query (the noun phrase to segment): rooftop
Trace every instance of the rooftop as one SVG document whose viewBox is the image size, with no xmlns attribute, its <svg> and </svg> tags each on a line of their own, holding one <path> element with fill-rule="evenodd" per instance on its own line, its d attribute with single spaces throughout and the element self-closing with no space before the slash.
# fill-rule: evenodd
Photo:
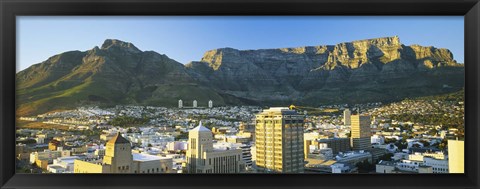
<svg viewBox="0 0 480 189">
<path fill-rule="evenodd" d="M 161 157 L 152 155 L 136 153 L 132 153 L 133 157 L 133 160 L 136 161 L 151 161 L 160 160 L 160 158 Z"/>
<path fill-rule="evenodd" d="M 201 120 L 199 124 L 199 125 L 193 129 L 189 131 L 205 132 L 211 132 L 211 130 L 203 126 Z"/>
<path fill-rule="evenodd" d="M 114 137 L 107 142 L 107 143 L 120 144 L 130 143 L 130 141 L 129 141 L 123 137 L 122 137 L 120 133 L 117 133 Z"/>
<path fill-rule="evenodd" d="M 164 159 L 172 159 L 169 157 L 163 157 L 157 156 L 146 154 L 136 153 L 132 153 L 133 157 L 133 161 L 143 161 L 141 162 L 150 161 L 154 161 Z"/>
<path fill-rule="evenodd" d="M 271 107 L 268 109 L 264 109 L 262 113 L 278 113 L 292 115 L 296 114 L 298 113 L 294 110 L 291 110 L 287 107 Z"/>
</svg>

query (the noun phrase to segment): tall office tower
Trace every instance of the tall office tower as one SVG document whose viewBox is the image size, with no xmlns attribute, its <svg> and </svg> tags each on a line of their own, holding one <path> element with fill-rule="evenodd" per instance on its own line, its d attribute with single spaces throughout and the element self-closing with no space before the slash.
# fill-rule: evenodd
<svg viewBox="0 0 480 189">
<path fill-rule="evenodd" d="M 448 140 L 448 161 L 449 173 L 464 173 L 464 141 L 452 140 Z"/>
<path fill-rule="evenodd" d="M 258 167 L 258 171 L 263 172 L 296 173 L 302 173 L 304 170 L 304 146 L 303 135 L 304 115 L 300 115 L 294 110 L 289 110 L 288 108 L 278 107 L 264 110 L 264 111 L 256 115 L 255 135 L 256 161 L 256 166 Z"/>
<path fill-rule="evenodd" d="M 120 135 L 118 132 L 112 139 L 107 142 L 106 147 L 106 152 L 103 161 L 104 164 L 111 165 L 111 173 L 133 173 L 132 162 L 133 162 L 133 158 L 131 149 L 131 145 L 129 141 Z"/>
<path fill-rule="evenodd" d="M 370 136 L 371 138 L 370 123 L 371 123 L 370 116 L 364 115 L 352 115 L 351 118 L 351 145 L 353 150 L 366 150 L 371 148 L 371 143 Z"/>
<path fill-rule="evenodd" d="M 186 168 L 188 173 L 242 173 L 245 169 L 245 163 L 242 158 L 242 149 L 240 148 L 214 149 L 213 144 L 213 133 L 207 128 L 203 126 L 200 121 L 200 125 L 190 131 L 189 132 L 188 148 L 186 155 L 187 159 L 187 163 Z"/>
<path fill-rule="evenodd" d="M 343 119 L 344 125 L 349 126 L 351 125 L 351 111 L 349 109 L 345 109 L 343 113 Z"/>
<path fill-rule="evenodd" d="M 208 102 L 208 107 L 211 108 L 213 107 L 213 102 L 214 101 L 210 100 Z"/>
<path fill-rule="evenodd" d="M 197 101 L 195 99 L 193 102 L 193 107 L 196 108 L 197 106 Z"/>
<path fill-rule="evenodd" d="M 180 99 L 178 102 L 178 108 L 183 108 L 183 101 Z"/>
</svg>

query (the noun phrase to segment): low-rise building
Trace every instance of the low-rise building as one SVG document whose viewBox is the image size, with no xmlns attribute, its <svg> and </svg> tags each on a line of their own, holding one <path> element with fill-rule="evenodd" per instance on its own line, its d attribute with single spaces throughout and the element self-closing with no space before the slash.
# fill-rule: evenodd
<svg viewBox="0 0 480 189">
<path fill-rule="evenodd" d="M 394 173 L 396 168 L 396 166 L 395 162 L 391 161 L 383 161 L 381 160 L 380 162 L 376 164 L 376 173 Z"/>
<path fill-rule="evenodd" d="M 360 162 L 362 162 L 366 160 L 371 163 L 372 161 L 372 154 L 366 151 L 361 150 L 359 151 L 352 151 L 344 153 L 339 153 L 335 158 L 337 162 L 342 163 L 347 163 L 355 165 L 356 164 Z"/>
</svg>

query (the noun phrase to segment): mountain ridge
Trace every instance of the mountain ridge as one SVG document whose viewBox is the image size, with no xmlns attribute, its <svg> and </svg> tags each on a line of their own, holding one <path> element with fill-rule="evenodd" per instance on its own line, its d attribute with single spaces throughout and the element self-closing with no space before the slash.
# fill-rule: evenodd
<svg viewBox="0 0 480 189">
<path fill-rule="evenodd" d="M 41 63 L 33 65 L 17 74 L 17 115 L 29 115 L 88 104 L 112 105 L 119 104 L 131 104 L 169 106 L 175 106 L 178 99 L 189 101 L 196 99 L 202 101 L 214 100 L 217 105 L 251 104 L 256 105 L 283 105 L 291 103 L 315 105 L 329 103 L 359 103 L 373 100 L 384 101 L 395 100 L 407 97 L 437 94 L 454 91 L 464 86 L 464 67 L 453 59 L 453 54 L 447 49 L 416 45 L 408 46 L 402 44 L 397 36 L 360 40 L 332 45 L 325 45 L 270 49 L 242 50 L 227 47 L 206 51 L 200 61 L 193 61 L 184 65 L 168 57 L 153 51 L 142 51 L 131 43 L 115 39 L 106 39 L 102 45 L 86 51 L 70 51 L 53 56 Z"/>
</svg>

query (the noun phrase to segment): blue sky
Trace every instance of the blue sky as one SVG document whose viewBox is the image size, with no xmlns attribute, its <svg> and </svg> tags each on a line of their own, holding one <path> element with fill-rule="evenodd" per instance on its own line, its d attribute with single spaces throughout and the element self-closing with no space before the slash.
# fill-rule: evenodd
<svg viewBox="0 0 480 189">
<path fill-rule="evenodd" d="M 17 16 L 17 72 L 34 64 L 39 63 L 54 55 L 64 52 L 74 50 L 86 51 L 96 46 L 101 46 L 105 39 L 118 39 L 132 43 L 142 50 L 152 50 L 185 64 L 191 61 L 200 60 L 204 52 L 208 50 L 225 47 L 230 47 L 238 49 L 254 49 L 292 47 L 322 45 L 331 45 L 354 40 L 392 36 L 398 35 L 403 44 L 407 45 L 416 44 L 450 49 L 458 62 L 463 62 L 464 56 L 464 16 L 317 16 L 196 16 L 112 17 L 108 16 L 98 17 L 78 17 Z"/>
</svg>

